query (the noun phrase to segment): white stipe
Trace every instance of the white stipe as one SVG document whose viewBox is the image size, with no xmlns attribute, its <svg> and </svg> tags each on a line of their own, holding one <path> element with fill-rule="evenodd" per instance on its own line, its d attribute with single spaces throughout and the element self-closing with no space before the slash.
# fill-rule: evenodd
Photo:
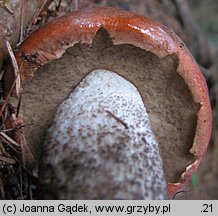
<svg viewBox="0 0 218 216">
<path fill-rule="evenodd" d="M 45 145 L 45 153 L 43 162 L 45 171 L 42 171 L 42 181 L 47 191 L 44 196 L 49 198 L 70 199 L 162 199 L 166 198 L 166 182 L 164 178 L 161 158 L 158 149 L 158 144 L 154 136 L 146 109 L 144 105 L 141 97 L 135 86 L 120 76 L 113 72 L 100 69 L 93 71 L 82 80 L 82 81 L 66 100 L 60 105 L 52 126 L 49 131 Z"/>
</svg>

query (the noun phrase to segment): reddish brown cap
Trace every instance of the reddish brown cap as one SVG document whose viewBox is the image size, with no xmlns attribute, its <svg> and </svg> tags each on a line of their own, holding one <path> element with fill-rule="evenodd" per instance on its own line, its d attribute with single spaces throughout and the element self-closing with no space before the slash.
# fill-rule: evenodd
<svg viewBox="0 0 218 216">
<path fill-rule="evenodd" d="M 114 8 L 101 7 L 99 8 L 78 10 L 73 12 L 69 15 L 59 18 L 47 24 L 30 35 L 19 47 L 15 54 L 19 65 L 21 69 L 20 74 L 22 84 L 26 80 L 32 78 L 36 70 L 41 66 L 53 60 L 61 57 L 67 48 L 79 43 L 86 43 L 91 44 L 96 34 L 100 28 L 104 28 L 107 32 L 115 45 L 126 44 L 130 44 L 155 54 L 161 59 L 169 55 L 175 54 L 178 59 L 177 73 L 181 76 L 191 93 L 194 102 L 200 106 L 197 116 L 197 125 L 192 147 L 190 151 L 195 157 L 195 162 L 188 166 L 182 175 L 178 183 L 168 183 L 168 194 L 171 195 L 181 188 L 183 184 L 187 181 L 196 170 L 207 148 L 211 132 L 211 128 L 212 116 L 206 84 L 204 78 L 199 69 L 195 61 L 180 39 L 175 34 L 175 33 L 164 26 L 148 19 L 136 15 L 126 11 L 122 11 Z M 13 81 L 13 74 L 8 70 L 5 76 L 5 89 L 7 93 Z"/>
</svg>

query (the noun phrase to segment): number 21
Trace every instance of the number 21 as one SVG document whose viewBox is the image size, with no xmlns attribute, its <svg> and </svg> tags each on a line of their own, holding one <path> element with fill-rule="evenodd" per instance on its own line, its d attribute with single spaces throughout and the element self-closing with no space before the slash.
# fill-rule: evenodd
<svg viewBox="0 0 218 216">
<path fill-rule="evenodd" d="M 212 204 L 208 205 L 209 204 L 203 204 L 204 209 L 200 212 L 212 212 Z"/>
</svg>

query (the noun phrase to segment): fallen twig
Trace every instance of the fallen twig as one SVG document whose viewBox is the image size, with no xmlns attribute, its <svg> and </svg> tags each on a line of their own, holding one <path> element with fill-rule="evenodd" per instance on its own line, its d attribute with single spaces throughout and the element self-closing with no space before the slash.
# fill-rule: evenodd
<svg viewBox="0 0 218 216">
<path fill-rule="evenodd" d="M 35 13 L 27 29 L 27 35 L 30 33 L 31 29 L 31 28 L 34 24 L 36 19 L 41 13 L 45 8 L 44 9 L 45 5 L 49 2 L 53 2 L 50 0 L 44 0 L 41 6 Z"/>
<path fill-rule="evenodd" d="M 17 162 L 12 158 L 10 158 L 0 155 L 0 161 L 2 161 L 9 164 L 14 164 Z"/>
<path fill-rule="evenodd" d="M 11 59 L 14 71 L 15 81 L 15 93 L 16 97 L 18 97 L 20 92 L 20 78 L 18 65 L 12 49 L 10 43 L 7 41 L 6 43 L 7 49 Z"/>
<path fill-rule="evenodd" d="M 20 145 L 11 138 L 6 134 L 4 132 L 0 132 L 0 136 L 1 136 L 6 140 L 15 146 L 20 148 Z"/>
<path fill-rule="evenodd" d="M 20 145 L 18 144 L 12 139 L 4 133 L 2 132 L 0 132 L 0 136 L 2 137 L 4 142 L 12 149 L 19 154 L 20 154 L 20 151 L 18 150 L 20 147 L 21 146 L 17 147 L 17 145 Z M 16 144 L 16 148 L 14 144 L 16 143 Z M 4 134 L 3 136 L 1 135 Z M 5 138 L 6 137 L 8 138 Z"/>
</svg>

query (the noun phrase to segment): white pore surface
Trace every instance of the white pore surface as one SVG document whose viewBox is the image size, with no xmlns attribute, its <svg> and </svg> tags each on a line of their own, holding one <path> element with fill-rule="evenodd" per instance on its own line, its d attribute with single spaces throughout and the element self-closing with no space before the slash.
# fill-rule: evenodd
<svg viewBox="0 0 218 216">
<path fill-rule="evenodd" d="M 162 165 L 162 161 L 159 154 L 158 145 L 153 134 L 147 113 L 140 95 L 137 90 L 131 83 L 115 73 L 100 69 L 93 71 L 83 79 L 83 80 L 72 93 L 67 100 L 63 102 L 59 108 L 52 126 L 49 130 L 48 136 L 45 143 L 44 170 L 42 170 L 42 183 L 48 191 L 49 195 L 45 194 L 48 198 L 71 199 L 164 199 L 166 196 L 166 183 L 164 177 Z"/>
</svg>

